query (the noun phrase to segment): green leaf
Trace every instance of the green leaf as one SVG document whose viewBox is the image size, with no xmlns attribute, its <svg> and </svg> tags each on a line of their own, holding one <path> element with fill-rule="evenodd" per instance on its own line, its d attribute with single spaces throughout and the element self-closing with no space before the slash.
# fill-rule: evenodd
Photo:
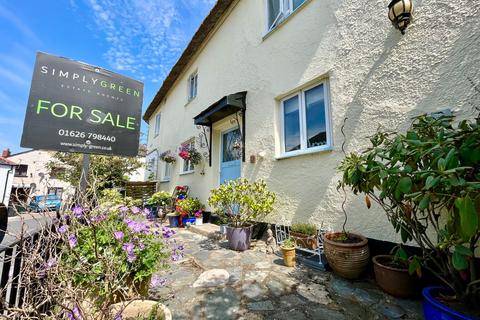
<svg viewBox="0 0 480 320">
<path fill-rule="evenodd" d="M 425 183 L 425 189 L 428 190 L 435 186 L 438 180 L 438 176 L 436 179 L 434 176 L 428 176 Z"/>
<path fill-rule="evenodd" d="M 466 256 L 471 257 L 473 256 L 473 252 L 468 248 L 462 245 L 458 245 L 456 246 L 455 247 L 455 252 L 457 252 L 462 255 Z"/>
<path fill-rule="evenodd" d="M 410 177 L 402 177 L 399 181 L 397 188 L 404 194 L 406 194 L 410 192 L 412 187 L 412 181 Z"/>
<path fill-rule="evenodd" d="M 455 251 L 452 256 L 452 262 L 455 269 L 460 270 L 464 270 L 468 268 L 468 262 L 465 256 L 460 253 L 456 251 Z"/>
<path fill-rule="evenodd" d="M 460 217 L 460 230 L 462 235 L 465 240 L 469 240 L 477 231 L 478 227 L 478 217 L 475 206 L 473 202 L 468 195 L 463 198 L 457 198 L 455 201 L 455 206 L 458 208 Z"/>
<path fill-rule="evenodd" d="M 424 210 L 427 209 L 430 203 L 430 195 L 428 194 L 426 194 L 422 199 L 419 204 L 419 208 L 420 210 Z"/>
<path fill-rule="evenodd" d="M 441 158 L 438 161 L 437 165 L 439 170 L 442 171 L 444 171 L 446 167 L 446 163 L 445 159 Z"/>
</svg>

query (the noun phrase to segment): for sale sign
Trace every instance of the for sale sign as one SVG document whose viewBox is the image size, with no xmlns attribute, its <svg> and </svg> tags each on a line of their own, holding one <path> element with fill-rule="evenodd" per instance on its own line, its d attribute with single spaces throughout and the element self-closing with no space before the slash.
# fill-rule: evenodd
<svg viewBox="0 0 480 320">
<path fill-rule="evenodd" d="M 95 66 L 43 53 L 37 53 L 21 142 L 21 146 L 38 149 L 111 155 L 136 156 L 138 152 L 139 137 L 141 120 L 141 108 L 143 100 L 143 83 Z"/>
</svg>

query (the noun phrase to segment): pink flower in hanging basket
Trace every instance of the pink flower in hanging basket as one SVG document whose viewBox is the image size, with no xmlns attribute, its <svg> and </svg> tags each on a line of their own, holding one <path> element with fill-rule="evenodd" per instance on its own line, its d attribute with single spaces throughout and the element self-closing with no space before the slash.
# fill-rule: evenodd
<svg viewBox="0 0 480 320">
<path fill-rule="evenodd" d="M 183 150 L 179 152 L 179 155 L 182 159 L 187 160 L 189 159 L 190 155 L 191 154 L 187 151 Z"/>
</svg>

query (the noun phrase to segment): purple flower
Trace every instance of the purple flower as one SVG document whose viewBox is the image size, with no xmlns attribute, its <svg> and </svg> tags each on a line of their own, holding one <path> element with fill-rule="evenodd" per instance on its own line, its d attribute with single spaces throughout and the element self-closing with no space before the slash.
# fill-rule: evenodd
<svg viewBox="0 0 480 320">
<path fill-rule="evenodd" d="M 68 319 L 73 320 L 79 320 L 83 319 L 80 312 L 79 308 L 76 305 L 71 312 L 69 310 L 66 314 L 68 318 Z"/>
<path fill-rule="evenodd" d="M 203 210 L 197 210 L 199 211 L 195 212 L 194 216 L 197 218 L 201 217 L 203 212 Z"/>
<path fill-rule="evenodd" d="M 151 279 L 151 285 L 152 287 L 165 286 L 167 282 L 167 279 L 161 277 L 156 274 L 154 274 Z"/>
<path fill-rule="evenodd" d="M 123 320 L 123 316 L 122 316 L 121 312 L 120 312 L 116 314 L 114 318 L 114 320 Z"/>
<path fill-rule="evenodd" d="M 145 245 L 141 242 L 140 243 L 139 241 L 138 246 L 140 249 L 140 250 L 144 250 L 145 249 Z"/>
<path fill-rule="evenodd" d="M 134 244 L 130 242 L 128 243 L 123 244 L 122 249 L 128 253 L 126 254 L 130 254 L 133 253 L 134 248 Z"/>
<path fill-rule="evenodd" d="M 130 254 L 128 254 L 127 257 L 127 261 L 131 263 L 136 260 L 136 257 L 134 253 Z"/>
<path fill-rule="evenodd" d="M 124 221 L 127 225 L 127 226 L 132 232 L 137 233 L 143 232 L 145 234 L 149 234 L 150 232 L 150 228 L 146 223 L 140 222 L 135 221 L 130 219 L 125 219 Z"/>
<path fill-rule="evenodd" d="M 104 221 L 105 219 L 106 221 L 106 216 L 104 214 L 101 214 L 94 216 L 90 218 L 91 222 L 95 223 Z"/>
<path fill-rule="evenodd" d="M 45 267 L 46 267 L 47 270 L 54 268 L 57 264 L 57 263 L 56 259 L 52 258 L 50 258 L 46 263 Z"/>
<path fill-rule="evenodd" d="M 73 213 L 76 218 L 78 219 L 83 217 L 83 212 L 84 214 L 85 209 L 80 206 L 76 205 L 72 210 Z"/>
<path fill-rule="evenodd" d="M 163 237 L 165 238 L 169 238 L 176 233 L 175 232 L 175 231 L 167 227 L 163 227 L 162 229 Z"/>
<path fill-rule="evenodd" d="M 183 257 L 183 255 L 174 253 L 171 256 L 171 260 L 174 261 L 178 261 L 182 259 Z"/>
<path fill-rule="evenodd" d="M 143 215 L 144 213 L 147 217 L 149 215 L 151 211 L 147 208 L 144 208 L 142 212 L 143 212 Z"/>
<path fill-rule="evenodd" d="M 134 206 L 130 208 L 132 213 L 135 214 L 137 214 L 141 211 L 140 208 L 139 208 L 135 206 Z"/>
<path fill-rule="evenodd" d="M 115 239 L 120 241 L 121 240 L 124 238 L 124 233 L 121 231 L 117 231 L 113 233 L 115 234 L 114 235 Z"/>
<path fill-rule="evenodd" d="M 121 213 L 125 213 L 129 211 L 129 208 L 126 206 L 121 206 L 119 209 Z"/>
<path fill-rule="evenodd" d="M 67 230 L 68 232 L 68 225 L 61 225 L 63 226 L 59 227 L 58 231 L 60 234 L 64 234 Z"/>
<path fill-rule="evenodd" d="M 70 234 L 72 235 L 69 235 L 68 240 L 70 247 L 70 248 L 74 248 L 77 244 L 78 243 L 77 240 L 76 236 L 74 234 Z"/>
</svg>

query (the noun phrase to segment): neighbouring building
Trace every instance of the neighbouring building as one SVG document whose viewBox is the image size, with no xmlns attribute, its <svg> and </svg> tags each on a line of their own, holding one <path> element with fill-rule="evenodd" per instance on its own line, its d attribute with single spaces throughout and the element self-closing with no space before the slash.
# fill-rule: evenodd
<svg viewBox="0 0 480 320">
<path fill-rule="evenodd" d="M 0 206 L 4 206 L 4 207 L 8 208 L 9 204 L 10 196 L 11 191 L 15 172 L 15 163 L 9 160 L 5 159 L 2 154 L 0 158 Z"/>
<path fill-rule="evenodd" d="M 13 154 L 7 149 L 3 151 L 3 156 L 9 160 L 15 163 L 15 171 L 11 193 L 12 202 L 19 202 L 28 201 L 28 197 L 34 195 L 57 194 L 61 199 L 65 200 L 69 194 L 73 194 L 74 188 L 68 183 L 57 178 L 55 175 L 66 169 L 59 164 L 58 168 L 51 170 L 47 167 L 47 163 L 53 160 L 51 152 L 42 150 L 31 150 Z"/>
<path fill-rule="evenodd" d="M 341 207 L 344 195 L 336 190 L 340 175 L 336 170 L 345 153 L 368 147 L 368 138 L 379 127 L 403 131 L 414 116 L 449 109 L 464 117 L 472 117 L 480 99 L 480 31 L 479 8 L 467 0 L 449 1 L 415 1 L 413 20 L 404 36 L 394 28 L 387 17 L 388 1 L 288 0 L 219 0 L 208 15 L 163 83 L 144 115 L 144 119 L 149 125 L 147 163 L 147 177 L 158 181 L 158 189 L 172 191 L 176 185 L 189 185 L 192 194 L 206 203 L 210 190 L 226 180 L 244 177 L 253 180 L 263 178 L 278 196 L 275 212 L 266 222 L 286 224 L 308 221 L 334 229 L 340 228 L 344 216 Z M 366 209 L 363 198 L 348 193 L 346 208 L 348 215 L 347 229 L 360 232 L 373 239 L 395 241 L 400 240 L 379 208 Z M 170 150 L 177 155 L 180 144 L 192 144 L 202 152 L 204 160 L 196 166 L 177 157 L 176 163 L 168 164 L 159 160 L 160 153 Z"/>
</svg>

